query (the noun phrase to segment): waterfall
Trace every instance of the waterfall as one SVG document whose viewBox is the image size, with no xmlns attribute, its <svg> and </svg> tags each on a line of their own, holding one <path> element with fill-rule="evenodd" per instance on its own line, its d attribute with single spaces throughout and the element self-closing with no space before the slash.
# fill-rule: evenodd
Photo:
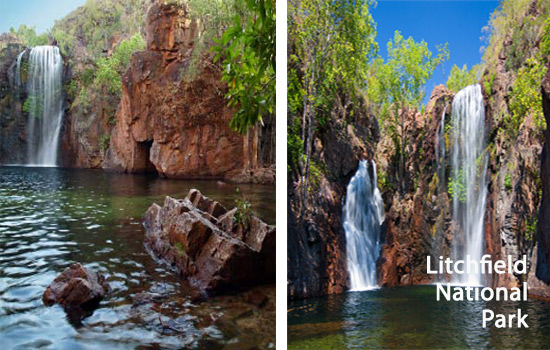
<svg viewBox="0 0 550 350">
<path fill-rule="evenodd" d="M 376 269 L 376 262 L 379 256 L 380 244 L 380 226 L 384 219 L 384 210 L 383 201 L 377 183 L 376 165 L 372 160 L 372 177 L 369 173 L 368 161 L 360 161 L 358 170 L 348 185 L 344 210 L 344 228 L 346 236 L 347 266 L 350 277 L 351 289 L 355 291 L 370 289 L 377 286 Z"/>
<path fill-rule="evenodd" d="M 23 56 L 24 55 L 26 51 L 22 51 L 17 57 L 15 69 L 14 80 L 15 86 L 16 98 L 19 99 L 21 91 L 21 76 L 20 72 L 21 68 L 21 63 Z"/>
<path fill-rule="evenodd" d="M 485 119 L 482 92 L 480 85 L 476 84 L 465 88 L 457 93 L 454 99 L 452 107 L 452 125 L 453 137 L 451 149 L 451 180 L 449 184 L 449 191 L 453 193 L 452 204 L 452 216 L 454 223 L 458 226 L 453 236 L 452 260 L 465 260 L 469 254 L 471 260 L 480 261 L 483 253 L 484 235 L 483 225 L 487 194 L 486 185 L 486 175 L 488 159 L 485 149 Z M 481 285 L 482 281 L 480 272 L 471 271 L 471 273 L 461 275 L 453 274 L 452 283 L 475 285 Z"/>
<path fill-rule="evenodd" d="M 27 88 L 27 98 L 24 104 L 24 110 L 28 112 L 27 135 L 28 165 L 56 166 L 58 144 L 63 114 L 62 77 L 63 63 L 59 48 L 55 46 L 36 46 L 29 53 Z M 20 69 L 20 62 L 17 67 Z M 21 72 L 17 72 L 18 77 Z"/>
</svg>

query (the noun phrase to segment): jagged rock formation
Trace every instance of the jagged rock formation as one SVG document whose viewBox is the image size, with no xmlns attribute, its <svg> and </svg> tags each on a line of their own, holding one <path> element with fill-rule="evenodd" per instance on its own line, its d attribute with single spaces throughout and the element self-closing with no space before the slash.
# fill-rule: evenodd
<svg viewBox="0 0 550 350">
<path fill-rule="evenodd" d="M 47 288 L 43 295 L 43 301 L 46 306 L 51 306 L 55 304 L 60 304 L 68 314 L 69 318 L 73 323 L 77 323 L 83 318 L 90 315 L 110 289 L 104 278 L 100 273 L 96 273 L 84 267 L 79 263 L 75 263 L 68 268 L 56 278 Z"/>
<path fill-rule="evenodd" d="M 145 214 L 146 243 L 156 257 L 164 261 L 177 270 L 179 274 L 200 291 L 221 293 L 234 290 L 239 290 L 260 283 L 273 281 L 275 272 L 275 242 L 276 234 L 275 227 L 266 224 L 253 215 L 248 222 L 237 222 L 238 208 L 228 210 L 217 202 L 205 197 L 197 190 L 191 190 L 185 199 L 179 200 L 167 197 L 162 207 L 154 203 Z"/>
<path fill-rule="evenodd" d="M 379 136 L 375 117 L 356 111 L 353 117 L 344 118 L 341 113 L 334 113 L 327 123 L 326 130 L 316 133 L 313 145 L 312 160 L 318 164 L 323 164 L 324 170 L 312 186 L 312 194 L 305 205 L 308 208 L 301 217 L 298 188 L 294 187 L 295 183 L 293 177 L 289 175 L 287 224 L 288 236 L 288 260 L 287 264 L 288 290 L 288 298 L 293 299 L 311 297 L 344 292 L 349 285 L 346 263 L 345 235 L 342 224 L 342 206 L 347 184 L 356 171 L 360 160 L 373 158 L 374 143 Z"/>
<path fill-rule="evenodd" d="M 130 67 L 124 76 L 122 100 L 116 115 L 116 125 L 112 134 L 104 168 L 129 172 L 155 171 L 164 176 L 174 178 L 193 178 L 226 177 L 231 173 L 236 174 L 244 168 L 243 136 L 230 129 L 228 124 L 234 112 L 227 106 L 224 98 L 226 87 L 221 81 L 221 73 L 211 64 L 206 64 L 196 77 L 192 63 L 197 26 L 189 17 L 186 7 L 159 1 L 151 6 L 147 19 L 147 49 L 132 56 Z M 206 53 L 202 59 L 209 63 L 212 57 Z"/>
</svg>

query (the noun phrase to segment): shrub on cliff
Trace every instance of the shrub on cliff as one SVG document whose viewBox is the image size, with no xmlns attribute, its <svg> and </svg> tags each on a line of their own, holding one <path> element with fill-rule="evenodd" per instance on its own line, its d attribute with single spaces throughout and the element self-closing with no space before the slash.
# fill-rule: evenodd
<svg viewBox="0 0 550 350">
<path fill-rule="evenodd" d="M 95 75 L 94 83 L 105 88 L 112 94 L 120 95 L 122 88 L 122 76 L 129 65 L 131 56 L 134 52 L 142 50 L 145 48 L 145 41 L 139 33 L 128 39 L 122 41 L 115 49 L 112 56 L 100 58 L 97 62 L 97 69 Z"/>
<path fill-rule="evenodd" d="M 41 34 L 37 34 L 34 27 L 28 27 L 23 24 L 16 31 L 12 26 L 10 29 L 10 33 L 14 34 L 21 42 L 24 45 L 28 47 L 32 47 L 41 45 L 45 45 L 49 44 L 49 39 L 46 33 Z"/>
</svg>

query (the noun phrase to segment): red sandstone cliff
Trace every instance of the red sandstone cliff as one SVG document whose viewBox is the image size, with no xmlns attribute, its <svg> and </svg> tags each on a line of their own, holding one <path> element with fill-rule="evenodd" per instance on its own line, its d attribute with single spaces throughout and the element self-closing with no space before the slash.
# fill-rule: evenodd
<svg viewBox="0 0 550 350">
<path fill-rule="evenodd" d="M 185 80 L 192 57 L 197 26 L 189 18 L 185 7 L 172 4 L 166 5 L 162 1 L 152 5 L 147 18 L 147 49 L 132 56 L 130 67 L 123 78 L 123 94 L 116 116 L 116 125 L 112 133 L 104 168 L 129 172 L 156 171 L 163 176 L 178 178 L 195 178 L 224 177 L 230 172 L 243 168 L 243 137 L 230 129 L 228 125 L 233 113 L 226 105 L 224 98 L 225 87 L 221 82 L 221 74 L 215 66 L 207 64 L 196 78 Z"/>
</svg>

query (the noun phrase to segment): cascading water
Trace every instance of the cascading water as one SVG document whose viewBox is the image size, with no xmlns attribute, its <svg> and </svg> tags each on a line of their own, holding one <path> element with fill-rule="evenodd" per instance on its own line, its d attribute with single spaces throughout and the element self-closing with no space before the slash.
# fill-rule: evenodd
<svg viewBox="0 0 550 350">
<path fill-rule="evenodd" d="M 25 108 L 28 112 L 27 137 L 28 164 L 44 166 L 56 166 L 59 135 L 63 114 L 62 77 L 63 63 L 59 48 L 55 46 L 36 46 L 29 53 L 27 88 L 27 98 L 25 102 Z M 16 77 L 20 80 L 20 73 L 21 65 L 18 58 Z"/>
<path fill-rule="evenodd" d="M 21 90 L 21 74 L 20 74 L 22 58 L 26 51 L 23 51 L 18 55 L 15 68 L 16 70 L 14 75 L 15 85 L 15 91 L 17 99 L 19 99 Z"/>
<path fill-rule="evenodd" d="M 376 269 L 376 262 L 379 256 L 380 244 L 380 226 L 384 219 L 384 210 L 383 201 L 377 183 L 376 165 L 372 160 L 372 178 L 369 173 L 368 161 L 361 161 L 358 169 L 348 185 L 344 210 L 344 228 L 346 236 L 347 264 L 351 285 L 351 290 L 355 291 L 371 289 L 377 286 Z"/>
<path fill-rule="evenodd" d="M 476 84 L 465 88 L 457 93 L 454 99 L 452 107 L 452 125 L 453 137 L 451 149 L 451 181 L 449 185 L 452 196 L 452 219 L 458 226 L 458 230 L 454 232 L 452 252 L 452 260 L 465 260 L 468 255 L 472 261 L 480 261 L 483 253 L 484 234 L 483 223 L 486 204 L 486 174 L 488 158 L 485 152 L 485 118 L 482 93 L 480 85 Z M 467 274 L 453 274 L 451 282 L 459 284 L 478 285 L 482 284 L 481 274 L 474 270 Z"/>
</svg>

